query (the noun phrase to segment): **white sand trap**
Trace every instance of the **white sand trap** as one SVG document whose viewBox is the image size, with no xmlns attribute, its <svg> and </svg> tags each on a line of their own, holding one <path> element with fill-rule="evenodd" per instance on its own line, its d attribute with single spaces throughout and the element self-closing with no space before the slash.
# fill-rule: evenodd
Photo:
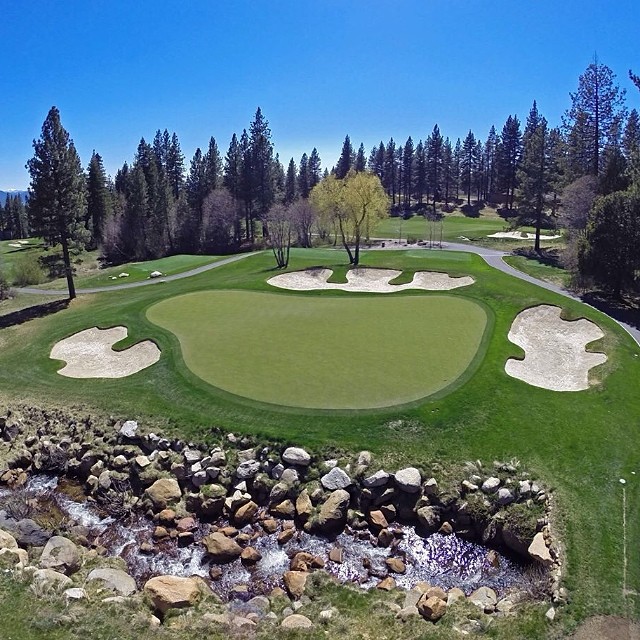
<svg viewBox="0 0 640 640">
<path fill-rule="evenodd" d="M 560 318 L 561 310 L 558 306 L 542 305 L 524 310 L 516 317 L 508 334 L 509 340 L 522 348 L 526 352 L 523 360 L 509 359 L 505 365 L 505 371 L 511 376 L 535 386 L 554 391 L 581 391 L 589 388 L 589 370 L 605 362 L 607 358 L 606 354 L 585 351 L 587 344 L 604 336 L 602 330 L 594 323 L 585 319 L 574 321 L 567 321 Z"/>
<path fill-rule="evenodd" d="M 62 360 L 68 364 L 57 372 L 64 376 L 74 378 L 121 378 L 131 375 L 156 363 L 160 359 L 161 352 L 155 343 L 149 340 L 141 342 L 123 351 L 114 351 L 111 346 L 127 337 L 127 328 L 122 325 L 104 330 L 94 327 L 77 333 L 55 344 L 50 354 L 51 359 Z"/>
<path fill-rule="evenodd" d="M 434 290 L 448 290 L 473 284 L 475 280 L 469 276 L 457 277 L 451 277 L 445 273 L 420 271 L 415 273 L 411 282 L 399 285 L 393 285 L 389 282 L 400 275 L 401 271 L 386 269 L 360 268 L 351 269 L 347 273 L 347 283 L 327 283 L 328 278 L 332 275 L 332 270 L 320 268 L 282 274 L 269 278 L 268 283 L 276 287 L 292 290 L 304 291 L 325 289 L 330 290 L 342 290 L 352 292 L 364 292 L 389 293 L 411 289 Z"/>
<path fill-rule="evenodd" d="M 511 239 L 522 240 L 535 240 L 535 233 L 530 233 L 515 231 L 508 232 L 499 232 L 491 234 L 486 237 L 493 238 Z M 561 235 L 542 235 L 541 233 L 540 240 L 552 240 L 556 239 L 561 238 Z"/>
<path fill-rule="evenodd" d="M 23 247 L 24 246 L 20 243 L 8 243 L 7 247 L 8 246 L 14 248 L 22 249 Z"/>
</svg>

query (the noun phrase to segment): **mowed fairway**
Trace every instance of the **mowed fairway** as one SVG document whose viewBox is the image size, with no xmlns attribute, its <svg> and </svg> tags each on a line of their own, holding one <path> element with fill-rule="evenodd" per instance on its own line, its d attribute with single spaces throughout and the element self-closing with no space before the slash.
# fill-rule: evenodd
<svg viewBox="0 0 640 640">
<path fill-rule="evenodd" d="M 354 297 L 275 294 L 244 291 L 204 291 L 174 297 L 155 304 L 146 312 L 149 320 L 178 336 L 185 363 L 193 373 L 212 385 L 236 395 L 271 404 L 315 409 L 372 409 L 411 402 L 437 392 L 454 383 L 472 363 L 480 347 L 487 322 L 487 314 L 481 306 L 471 300 L 447 295 Z"/>
</svg>

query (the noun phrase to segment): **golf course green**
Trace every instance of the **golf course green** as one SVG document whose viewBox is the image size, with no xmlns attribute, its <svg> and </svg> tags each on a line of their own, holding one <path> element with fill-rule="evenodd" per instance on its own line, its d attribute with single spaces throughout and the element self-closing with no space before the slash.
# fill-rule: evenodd
<svg viewBox="0 0 640 640">
<path fill-rule="evenodd" d="M 197 376 L 214 386 L 236 395 L 271 404 L 316 409 L 371 409 L 413 402 L 451 386 L 464 374 L 478 353 L 487 323 L 487 314 L 481 306 L 469 299 L 444 295 L 419 296 L 367 297 L 285 295 L 245 291 L 200 291 L 163 300 L 147 310 L 147 319 L 178 336 L 185 364 Z"/>
</svg>

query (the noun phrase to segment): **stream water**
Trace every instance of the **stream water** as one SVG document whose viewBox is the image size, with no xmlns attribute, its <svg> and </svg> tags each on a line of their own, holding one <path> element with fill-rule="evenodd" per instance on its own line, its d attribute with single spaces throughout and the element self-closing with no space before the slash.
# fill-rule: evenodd
<svg viewBox="0 0 640 640">
<path fill-rule="evenodd" d="M 489 555 L 489 548 L 451 535 L 435 534 L 421 538 L 411 526 L 391 525 L 398 542 L 392 549 L 377 547 L 366 533 L 347 529 L 335 538 L 327 539 L 297 530 L 293 538 L 284 545 L 278 545 L 276 534 L 266 534 L 259 524 L 245 526 L 241 531 L 252 536 L 251 545 L 262 554 L 262 558 L 255 566 L 247 567 L 238 560 L 221 566 L 222 574 L 219 579 L 210 581 L 213 591 L 226 600 L 234 586 L 247 585 L 249 596 L 267 593 L 276 586 L 282 586 L 282 574 L 289 569 L 290 559 L 297 551 L 305 551 L 325 559 L 325 570 L 342 582 L 352 582 L 366 589 L 373 587 L 387 574 L 385 560 L 392 555 L 401 558 L 407 567 L 404 575 L 392 574 L 398 586 L 408 589 L 422 580 L 446 589 L 456 586 L 469 593 L 479 586 L 490 586 L 500 595 L 510 588 L 527 587 L 526 567 L 499 553 Z M 195 543 L 181 547 L 175 539 L 166 539 L 155 545 L 154 553 L 141 553 L 140 544 L 151 542 L 155 523 L 143 515 L 132 513 L 120 518 L 109 517 L 94 501 L 73 499 L 67 489 L 63 490 L 55 476 L 32 476 L 24 487 L 14 490 L 0 487 L 0 515 L 10 503 L 30 504 L 33 511 L 29 516 L 37 520 L 38 508 L 56 508 L 67 526 L 80 526 L 91 544 L 105 548 L 109 556 L 119 556 L 126 562 L 129 572 L 140 585 L 153 575 L 166 574 L 186 576 L 198 575 L 208 579 L 211 565 L 199 540 L 210 531 L 210 524 L 201 524 L 195 534 Z M 336 563 L 328 559 L 329 551 L 336 546 L 343 549 L 343 563 Z M 223 527 L 227 521 L 215 523 Z"/>
</svg>

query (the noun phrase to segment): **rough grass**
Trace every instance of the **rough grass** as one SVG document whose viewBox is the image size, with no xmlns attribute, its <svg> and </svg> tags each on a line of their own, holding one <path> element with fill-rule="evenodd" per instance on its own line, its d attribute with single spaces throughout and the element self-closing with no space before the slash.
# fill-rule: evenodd
<svg viewBox="0 0 640 640">
<path fill-rule="evenodd" d="M 3 399 L 88 407 L 101 412 L 153 422 L 182 437 L 207 439 L 213 425 L 241 433 L 262 434 L 313 448 L 331 446 L 354 450 L 366 447 L 387 461 L 428 466 L 436 460 L 444 467 L 465 460 L 520 459 L 555 491 L 559 526 L 567 549 L 566 581 L 572 600 L 548 631 L 551 636 L 593 614 L 640 615 L 638 597 L 622 595 L 622 551 L 621 476 L 627 479 L 628 588 L 640 591 L 640 497 L 637 452 L 640 448 L 640 361 L 638 346 L 612 321 L 594 309 L 493 270 L 474 254 L 387 251 L 363 253 L 363 265 L 404 270 L 441 270 L 474 277 L 477 283 L 457 295 L 486 304 L 496 320 L 485 356 L 474 375 L 465 384 L 444 397 L 432 399 L 409 408 L 341 413 L 267 408 L 221 394 L 192 374 L 180 359 L 178 338 L 147 321 L 146 310 L 160 300 L 184 293 L 214 289 L 269 291 L 266 281 L 274 273 L 272 258 L 267 254 L 255 255 L 199 276 L 154 287 L 80 297 L 65 311 L 0 331 L 0 387 Z M 506 339 L 511 322 L 523 308 L 538 304 L 557 304 L 571 317 L 586 317 L 599 325 L 607 335 L 596 347 L 608 353 L 609 361 L 594 371 L 603 384 L 584 392 L 562 393 L 535 388 L 504 374 L 506 358 L 521 356 L 520 350 Z M 121 381 L 78 381 L 65 379 L 55 373 L 59 364 L 47 359 L 52 344 L 70 334 L 96 324 L 102 327 L 124 324 L 129 328 L 131 342 L 153 337 L 164 352 L 160 362 L 146 371 Z M 335 269 L 344 268 L 344 253 L 326 250 L 292 251 L 291 271 L 320 265 Z M 546 634 L 524 631 L 518 637 L 540 638 Z M 494 637 L 514 638 L 505 631 Z"/>
<path fill-rule="evenodd" d="M 549 282 L 553 284 L 565 287 L 569 285 L 571 278 L 571 274 L 564 269 L 546 263 L 533 257 L 517 256 L 505 256 L 504 261 L 511 266 L 525 273 L 541 280 Z"/>
<path fill-rule="evenodd" d="M 186 365 L 200 378 L 230 393 L 272 404 L 299 407 L 330 409 L 357 409 L 383 407 L 412 402 L 452 385 L 471 364 L 481 343 L 487 319 L 484 309 L 471 301 L 450 295 L 377 297 L 288 295 L 230 291 L 192 293 L 165 300 L 147 310 L 147 317 L 156 324 L 173 332 L 178 338 Z"/>
</svg>

